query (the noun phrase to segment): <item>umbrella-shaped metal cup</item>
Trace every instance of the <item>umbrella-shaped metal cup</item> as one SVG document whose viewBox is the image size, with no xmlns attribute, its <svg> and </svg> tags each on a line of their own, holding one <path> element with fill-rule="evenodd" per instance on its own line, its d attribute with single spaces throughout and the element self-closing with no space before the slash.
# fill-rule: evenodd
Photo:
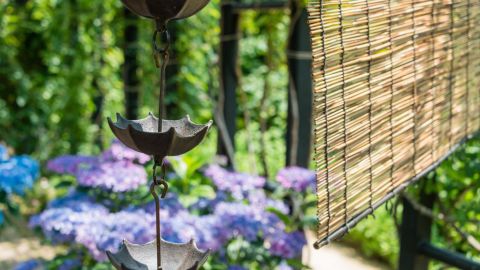
<svg viewBox="0 0 480 270">
<path fill-rule="evenodd" d="M 156 160 L 160 161 L 167 156 L 177 156 L 185 153 L 193 149 L 203 140 L 212 124 L 211 120 L 207 124 L 201 125 L 193 123 L 188 115 L 182 119 L 176 120 L 162 120 L 161 132 L 159 129 L 159 120 L 151 112 L 146 118 L 139 120 L 127 120 L 117 113 L 117 122 L 114 123 L 109 117 L 108 120 L 110 127 L 116 137 L 123 143 L 130 148 L 134 150 L 145 154 L 154 156 Z"/>
<path fill-rule="evenodd" d="M 156 255 L 157 249 L 156 240 L 143 245 L 136 245 L 124 240 L 121 247 L 117 253 L 112 253 L 107 251 L 107 255 L 115 268 L 119 270 L 158 270 L 157 266 Z M 162 239 L 161 251 L 162 261 L 162 270 L 196 270 L 204 264 L 208 257 L 210 250 L 202 251 L 197 248 L 194 240 L 184 244 L 178 244 L 165 241 Z"/>
<path fill-rule="evenodd" d="M 208 4 L 210 0 L 122 0 L 123 4 L 127 7 L 134 13 L 141 16 L 155 20 L 161 24 L 164 24 L 170 20 L 186 18 L 191 16 L 198 12 Z"/>
</svg>

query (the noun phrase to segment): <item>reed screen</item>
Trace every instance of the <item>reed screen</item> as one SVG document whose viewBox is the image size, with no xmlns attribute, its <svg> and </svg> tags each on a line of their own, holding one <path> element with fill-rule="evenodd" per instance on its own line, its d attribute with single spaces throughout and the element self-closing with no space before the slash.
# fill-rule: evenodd
<svg viewBox="0 0 480 270">
<path fill-rule="evenodd" d="M 475 133 L 480 128 L 480 87 L 479 83 L 480 61 L 480 0 L 449 1 L 433 0 L 310 0 L 308 8 L 312 43 L 313 59 L 315 146 L 315 155 L 317 170 L 318 217 L 319 221 L 317 248 L 343 235 L 360 220 L 404 188 L 432 169 L 465 139 Z"/>
</svg>

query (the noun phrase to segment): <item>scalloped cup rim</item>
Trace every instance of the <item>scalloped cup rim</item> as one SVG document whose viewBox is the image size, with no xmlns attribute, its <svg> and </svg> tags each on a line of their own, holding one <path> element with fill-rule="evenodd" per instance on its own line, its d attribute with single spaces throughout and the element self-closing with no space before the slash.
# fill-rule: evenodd
<svg viewBox="0 0 480 270">
<path fill-rule="evenodd" d="M 116 267 L 122 267 L 123 263 L 116 258 L 117 255 L 123 251 L 128 253 L 128 255 L 135 262 L 147 266 L 142 262 L 138 261 L 133 257 L 129 248 L 130 247 L 142 248 L 150 246 L 156 246 L 156 239 L 146 243 L 142 244 L 138 244 L 132 243 L 125 239 L 123 239 L 120 247 L 118 251 L 114 253 L 108 250 L 106 252 L 107 256 L 112 264 Z M 204 264 L 208 257 L 211 253 L 211 249 L 202 250 L 198 248 L 194 238 L 189 241 L 185 243 L 176 243 L 164 240 L 165 239 L 161 238 L 161 242 L 170 246 L 185 247 L 187 248 L 192 247 L 195 251 L 199 253 L 198 266 Z"/>
<path fill-rule="evenodd" d="M 209 129 L 214 121 L 210 120 L 205 124 L 199 124 L 195 123 L 191 120 L 189 115 L 187 115 L 182 118 L 176 120 L 162 119 L 162 121 L 187 121 L 187 123 L 192 125 L 196 128 L 198 128 L 194 134 L 188 136 L 184 136 L 176 131 L 175 127 L 170 127 L 168 130 L 160 132 L 155 132 L 135 129 L 131 123 L 127 123 L 125 128 L 118 125 L 120 120 L 129 122 L 136 121 L 140 122 L 145 121 L 151 118 L 157 121 L 160 120 L 152 114 L 154 113 L 149 112 L 147 117 L 141 119 L 135 120 L 129 120 L 125 118 L 118 113 L 116 113 L 117 121 L 115 122 L 112 121 L 111 117 L 107 117 L 108 122 L 120 130 L 126 131 L 127 130 L 134 130 L 138 132 L 146 133 L 151 134 L 166 134 L 174 131 L 176 137 L 183 139 L 189 139 L 194 138 L 197 134 L 201 132 L 205 129 Z"/>
<path fill-rule="evenodd" d="M 168 241 L 162 238 L 161 237 L 161 242 L 164 243 L 176 246 L 187 246 L 191 245 L 192 246 L 198 251 L 206 254 L 211 252 L 211 249 L 202 250 L 198 248 L 198 247 L 194 238 L 191 238 L 188 242 L 182 243 L 177 243 Z M 125 239 L 123 239 L 121 244 L 125 244 L 127 246 L 143 247 L 144 246 L 151 245 L 155 243 L 156 243 L 156 239 L 153 240 L 143 244 L 139 244 L 133 243 Z"/>
</svg>

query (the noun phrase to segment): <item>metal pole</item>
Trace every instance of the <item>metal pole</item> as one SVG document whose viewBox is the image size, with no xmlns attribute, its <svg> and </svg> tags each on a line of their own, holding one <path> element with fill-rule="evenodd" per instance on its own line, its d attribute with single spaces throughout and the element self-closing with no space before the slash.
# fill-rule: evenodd
<svg viewBox="0 0 480 270">
<path fill-rule="evenodd" d="M 124 46 L 123 50 L 124 54 L 123 77 L 124 84 L 125 102 L 126 115 L 127 119 L 137 119 L 138 117 L 139 81 L 137 73 L 138 67 L 138 61 L 137 57 L 138 51 L 138 34 L 137 17 L 127 9 L 124 9 L 125 24 L 124 33 Z"/>
<path fill-rule="evenodd" d="M 431 231 L 432 221 L 430 218 L 423 215 L 414 209 L 413 205 L 408 200 L 402 199 L 403 207 L 402 222 L 400 232 L 400 247 L 399 270 L 421 270 L 428 269 L 429 262 L 429 258 L 419 253 L 418 250 L 419 243 L 424 242 L 429 242 L 431 237 Z M 420 196 L 420 203 L 425 206 L 431 209 L 436 198 L 435 194 L 426 194 L 422 192 Z"/>
<path fill-rule="evenodd" d="M 292 1 L 291 22 L 291 26 L 288 44 L 288 66 L 289 72 L 288 111 L 286 141 L 287 148 L 286 159 L 287 166 L 294 165 L 304 167 L 308 167 L 311 159 L 310 152 L 311 152 L 312 136 L 312 104 L 311 51 L 309 28 L 307 24 L 307 19 L 308 15 L 305 7 L 296 1 Z"/>
<path fill-rule="evenodd" d="M 219 100 L 220 112 L 225 125 L 227 134 L 224 134 L 220 129 L 218 139 L 218 147 L 217 154 L 228 157 L 228 165 L 232 167 L 233 161 L 229 155 L 225 139 L 226 137 L 234 151 L 234 140 L 236 128 L 237 103 L 236 100 L 236 89 L 238 84 L 237 67 L 238 46 L 239 30 L 238 32 L 239 22 L 239 15 L 236 13 L 231 5 L 222 5 L 221 10 L 222 17 L 221 22 L 221 35 L 220 62 L 221 76 L 220 81 L 221 85 L 220 89 Z"/>
</svg>

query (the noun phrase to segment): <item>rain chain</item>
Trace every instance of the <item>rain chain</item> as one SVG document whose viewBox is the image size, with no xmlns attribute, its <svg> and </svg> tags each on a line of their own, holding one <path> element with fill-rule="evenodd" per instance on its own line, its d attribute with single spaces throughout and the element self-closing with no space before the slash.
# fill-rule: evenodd
<svg viewBox="0 0 480 270">
<path fill-rule="evenodd" d="M 167 156 L 175 156 L 183 154 L 191 150 L 199 144 L 206 135 L 213 121 L 203 125 L 194 124 L 188 116 L 178 120 L 166 120 L 164 108 L 165 87 L 166 83 L 165 73 L 169 58 L 170 37 L 167 26 L 169 20 L 186 18 L 196 13 L 206 5 L 209 0 L 175 0 L 171 1 L 141 0 L 121 0 L 129 9 L 138 15 L 155 20 L 156 26 L 153 36 L 153 47 L 155 64 L 160 71 L 160 91 L 158 101 L 158 119 L 151 112 L 146 118 L 138 120 L 127 120 L 117 113 L 117 123 L 108 118 L 109 126 L 116 137 L 129 148 L 142 153 L 153 156 L 153 178 L 150 187 L 150 192 L 154 198 L 156 210 L 156 238 L 152 242 L 138 245 L 124 241 L 118 252 L 114 253 L 107 251 L 107 256 L 114 267 L 119 270 L 189 270 L 198 269 L 208 258 L 210 251 L 202 251 L 197 248 L 193 240 L 188 243 L 182 244 L 171 243 L 161 239 L 160 202 L 165 197 L 168 190 L 168 184 L 165 179 L 166 169 L 164 161 Z M 164 41 L 164 47 L 159 45 Z"/>
</svg>

